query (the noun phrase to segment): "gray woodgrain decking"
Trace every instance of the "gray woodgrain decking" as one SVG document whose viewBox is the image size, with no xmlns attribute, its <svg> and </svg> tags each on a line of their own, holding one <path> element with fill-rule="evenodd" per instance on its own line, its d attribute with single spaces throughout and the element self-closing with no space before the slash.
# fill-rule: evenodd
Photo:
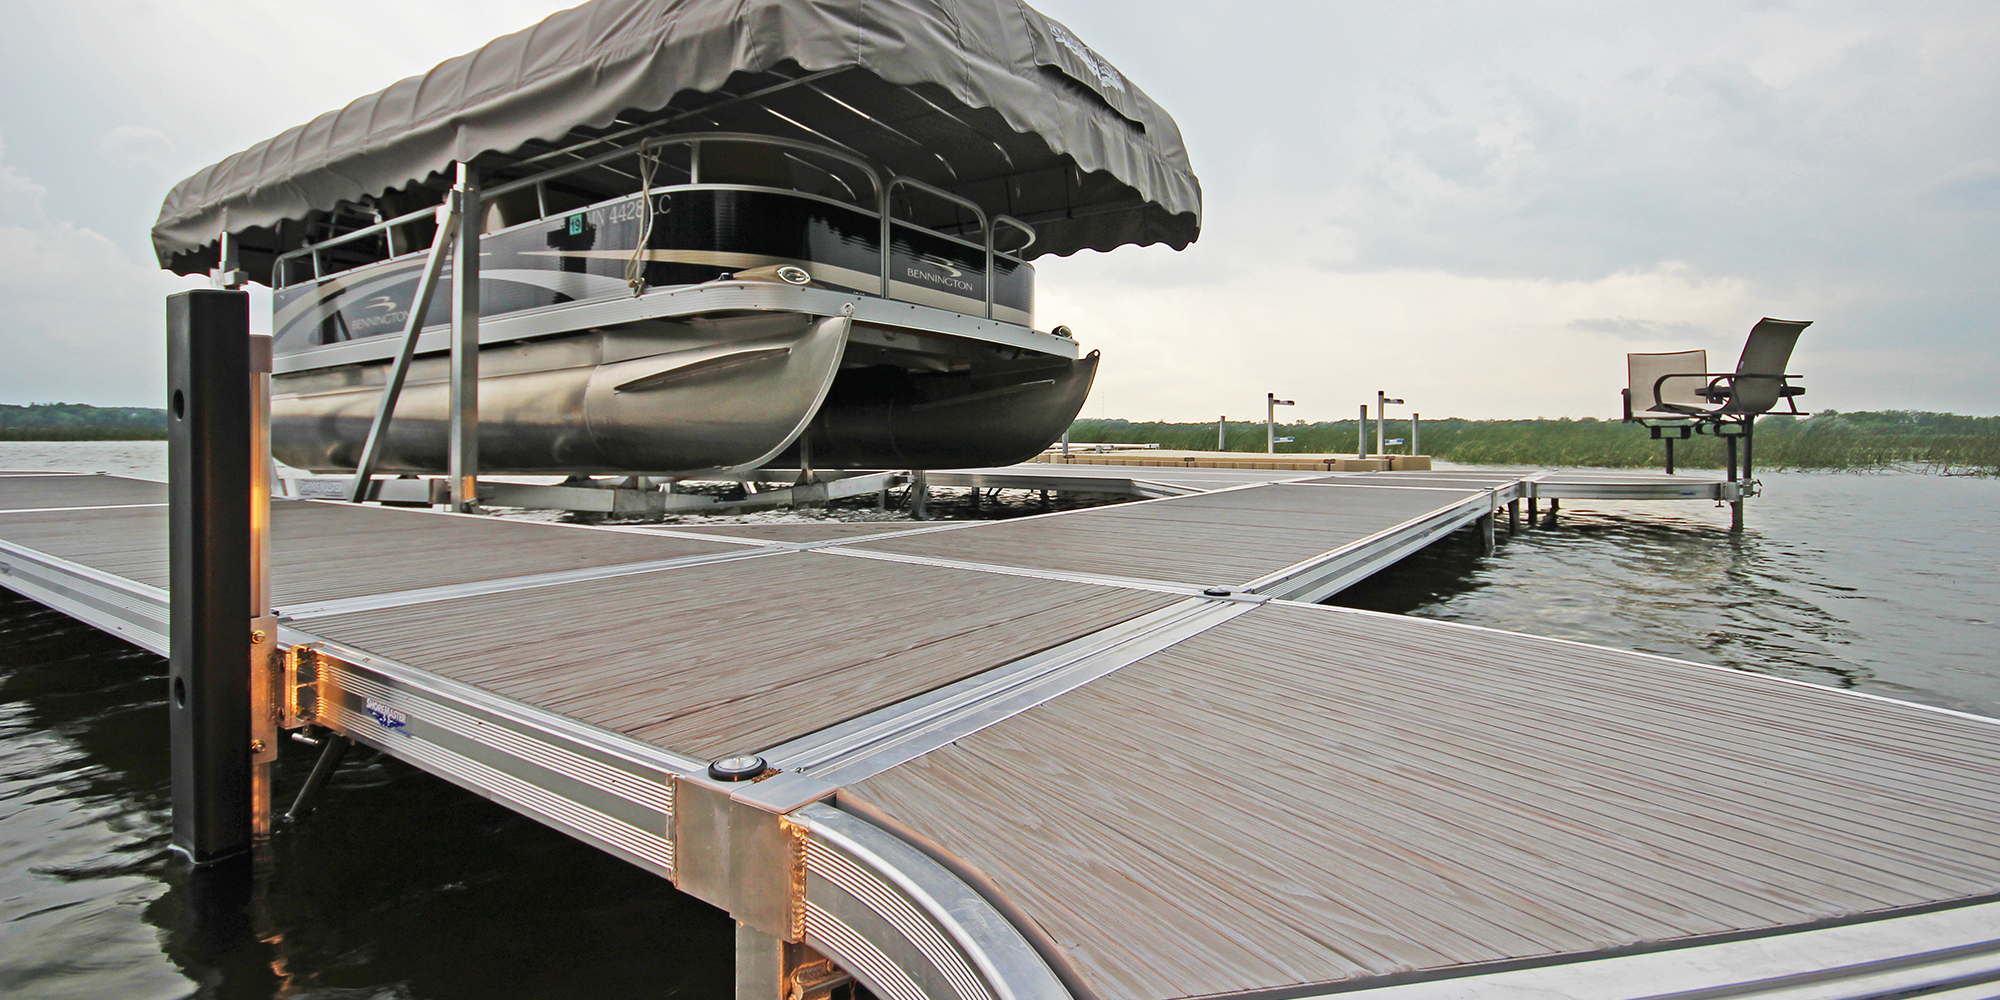
<svg viewBox="0 0 2000 1000">
<path fill-rule="evenodd" d="M 1420 620 L 1274 603 L 1028 712 L 847 789 L 981 870 L 1060 943 L 1105 998 L 1202 996 L 1787 926 L 2000 891 L 2000 724 L 1652 657 Z"/>
<path fill-rule="evenodd" d="M 54 507 L 164 503 L 168 500 L 166 484 L 104 475 L 42 475 L 23 474 L 0 476 L 0 511 Z"/>
<path fill-rule="evenodd" d="M 1242 584 L 1477 494 L 1476 489 L 1340 489 L 1332 487 L 1270 485 L 984 524 L 979 528 L 855 543 L 857 550 L 888 552 L 1075 573 L 1091 573 L 1201 585 Z"/>
<path fill-rule="evenodd" d="M 1150 611 L 1173 600 L 1164 594 L 800 553 L 581 584 L 316 619 L 310 627 L 317 634 L 702 759 L 770 746 Z"/>
</svg>

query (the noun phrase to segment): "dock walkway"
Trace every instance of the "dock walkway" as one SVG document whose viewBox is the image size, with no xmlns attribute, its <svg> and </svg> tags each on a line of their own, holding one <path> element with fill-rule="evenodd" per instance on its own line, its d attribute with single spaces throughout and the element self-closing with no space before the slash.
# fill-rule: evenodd
<svg viewBox="0 0 2000 1000">
<path fill-rule="evenodd" d="M 742 941 L 803 941 L 886 999 L 1312 997 L 1356 989 L 1400 998 L 1485 995 L 1974 996 L 2000 974 L 2000 725 L 1992 720 L 1654 656 L 1310 603 L 1520 499 L 1597 496 L 1724 499 L 1725 484 L 1682 476 L 1457 472 L 1221 476 L 1230 470 L 1065 468 L 1059 473 L 1108 481 L 1140 472 L 1186 495 L 1002 521 L 670 527 L 561 525 L 309 501 L 273 504 L 274 598 L 290 663 L 288 701 L 306 717 L 652 870 L 739 920 Z M 157 652 L 166 649 L 166 488 L 104 476 L 0 476 L 0 583 Z M 713 780 L 710 760 L 760 754 L 772 768 L 756 783 Z M 1049 470 L 965 472 L 982 486 Z"/>
</svg>

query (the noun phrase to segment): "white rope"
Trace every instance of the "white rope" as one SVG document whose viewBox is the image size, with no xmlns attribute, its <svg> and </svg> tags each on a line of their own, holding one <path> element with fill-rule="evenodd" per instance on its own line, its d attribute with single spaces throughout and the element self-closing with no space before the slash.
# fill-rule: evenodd
<svg viewBox="0 0 2000 1000">
<path fill-rule="evenodd" d="M 647 284 L 644 274 L 645 257 L 653 227 L 654 206 L 651 197 L 651 183 L 659 163 L 657 154 L 641 153 L 639 160 L 641 187 L 640 193 L 642 205 L 640 230 L 631 258 L 627 261 L 624 278 L 634 297 L 638 297 L 645 291 Z"/>
</svg>

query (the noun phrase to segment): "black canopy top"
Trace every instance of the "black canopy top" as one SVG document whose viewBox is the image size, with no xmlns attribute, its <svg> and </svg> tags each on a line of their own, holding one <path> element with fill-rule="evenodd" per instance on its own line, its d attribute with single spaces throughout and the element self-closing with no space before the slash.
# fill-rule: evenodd
<svg viewBox="0 0 2000 1000">
<path fill-rule="evenodd" d="M 219 233 L 233 233 L 244 268 L 266 281 L 273 255 L 298 246 L 309 222 L 344 204 L 442 189 L 454 162 L 470 161 L 488 181 L 531 175 L 552 165 L 547 154 L 596 139 L 609 142 L 696 132 L 739 132 L 803 140 L 858 155 L 890 172 L 935 185 L 1037 226 L 1032 256 L 1160 242 L 1182 249 L 1199 234 L 1200 192 L 1177 127 L 1167 113 L 1065 27 L 1014 0 L 592 0 L 235 154 L 174 186 L 152 234 L 161 266 L 188 275 L 215 267 Z"/>
</svg>

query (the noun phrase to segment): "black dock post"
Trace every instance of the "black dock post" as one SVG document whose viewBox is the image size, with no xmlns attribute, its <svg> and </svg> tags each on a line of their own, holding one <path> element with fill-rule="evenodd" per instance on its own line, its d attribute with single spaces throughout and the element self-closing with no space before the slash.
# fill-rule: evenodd
<svg viewBox="0 0 2000 1000">
<path fill-rule="evenodd" d="M 254 678 L 253 661 L 268 662 L 276 644 L 275 628 L 258 604 L 261 539 L 267 513 L 255 501 L 268 498 L 268 480 L 257 482 L 267 462 L 252 461 L 258 446 L 254 373 L 259 368 L 248 329 L 248 296 L 240 291 L 202 288 L 168 297 L 170 637 L 170 749 L 174 848 L 198 866 L 247 854 L 257 833 L 259 791 L 268 796 L 268 780 L 253 788 L 253 771 L 267 776 L 274 745 L 254 746 L 263 727 L 253 718 L 253 683 L 266 687 L 268 679 Z"/>
</svg>

